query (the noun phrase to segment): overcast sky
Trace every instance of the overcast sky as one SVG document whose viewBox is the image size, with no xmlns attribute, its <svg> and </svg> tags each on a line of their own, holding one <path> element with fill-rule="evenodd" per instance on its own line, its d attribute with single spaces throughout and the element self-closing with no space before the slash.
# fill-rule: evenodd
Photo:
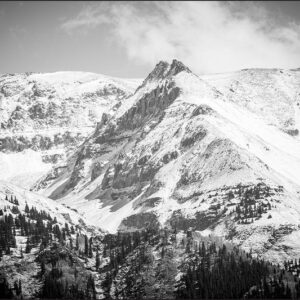
<svg viewBox="0 0 300 300">
<path fill-rule="evenodd" d="M 70 70 L 95 72 L 113 76 L 137 78 L 145 77 L 159 60 L 179 59 L 197 73 L 214 73 L 231 71 L 243 68 L 260 67 L 300 68 L 300 2 L 204 2 L 90 2 L 86 1 L 68 2 L 59 1 L 55 2 L 10 2 L 1 1 L 0 6 L 0 73 L 66 71 Z"/>
</svg>

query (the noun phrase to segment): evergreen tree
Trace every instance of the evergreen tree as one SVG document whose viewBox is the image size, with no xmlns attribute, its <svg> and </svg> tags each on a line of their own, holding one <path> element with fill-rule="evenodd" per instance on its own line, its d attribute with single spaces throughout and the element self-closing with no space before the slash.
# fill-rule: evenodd
<svg viewBox="0 0 300 300">
<path fill-rule="evenodd" d="M 96 270 L 98 271 L 100 264 L 100 258 L 98 250 L 97 249 L 96 258 Z"/>
<path fill-rule="evenodd" d="M 85 256 L 88 256 L 89 252 L 89 249 L 88 238 L 85 234 L 84 237 L 85 243 L 84 252 Z"/>
<path fill-rule="evenodd" d="M 91 258 L 93 257 L 92 246 L 92 237 L 91 239 L 90 237 L 89 242 L 88 257 Z"/>
<path fill-rule="evenodd" d="M 11 288 L 8 283 L 7 278 L 5 274 L 6 273 L 0 273 L 0 299 L 9 299 L 13 298 L 13 294 Z"/>
<path fill-rule="evenodd" d="M 29 237 L 26 242 L 25 253 L 30 253 L 31 249 L 29 241 Z"/>
<path fill-rule="evenodd" d="M 30 209 L 29 211 L 29 207 L 26 201 L 25 209 L 25 213 L 29 213 Z"/>
<path fill-rule="evenodd" d="M 76 244 L 75 248 L 78 252 L 79 248 L 79 236 L 77 232 L 76 237 Z"/>
</svg>

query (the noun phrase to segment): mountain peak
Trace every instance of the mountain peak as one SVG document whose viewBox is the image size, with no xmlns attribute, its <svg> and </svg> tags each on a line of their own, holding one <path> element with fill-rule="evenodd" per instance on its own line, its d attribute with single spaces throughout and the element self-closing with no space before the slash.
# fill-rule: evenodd
<svg viewBox="0 0 300 300">
<path fill-rule="evenodd" d="M 191 70 L 187 67 L 180 61 L 173 59 L 172 63 L 171 64 L 166 61 L 162 61 L 158 62 L 152 71 L 147 77 L 144 82 L 144 83 L 155 80 L 164 79 L 171 76 L 174 76 L 183 71 L 185 71 L 191 74 Z"/>
<path fill-rule="evenodd" d="M 169 76 L 173 76 L 183 71 L 185 71 L 189 73 L 192 73 L 190 69 L 182 63 L 182 62 L 175 59 L 174 58 L 170 67 L 170 69 L 168 73 Z"/>
<path fill-rule="evenodd" d="M 147 77 L 145 81 L 151 81 L 154 79 L 163 79 L 167 74 L 170 67 L 170 64 L 166 61 L 160 61 L 160 62 L 156 64 L 156 65 L 152 71 Z"/>
</svg>

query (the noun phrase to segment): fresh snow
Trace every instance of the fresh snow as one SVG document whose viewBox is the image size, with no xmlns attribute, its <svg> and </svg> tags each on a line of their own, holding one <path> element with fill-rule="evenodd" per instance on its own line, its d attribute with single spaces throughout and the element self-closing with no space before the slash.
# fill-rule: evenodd
<svg viewBox="0 0 300 300">
<path fill-rule="evenodd" d="M 43 210 L 50 214 L 52 218 L 56 217 L 58 222 L 62 225 L 66 223 L 72 223 L 75 225 L 80 223 L 80 219 L 87 222 L 85 223 L 91 226 L 93 225 L 86 220 L 78 213 L 51 199 L 47 198 L 35 193 L 6 182 L 4 181 L 0 181 L 0 207 L 2 208 L 7 205 L 13 205 L 4 199 L 7 194 L 9 200 L 11 195 L 17 197 L 19 203 L 19 207 L 21 211 L 25 211 L 26 202 L 30 209 L 33 205 L 39 211 Z"/>
<path fill-rule="evenodd" d="M 282 132 L 275 127 L 267 124 L 260 118 L 237 104 L 228 102 L 224 98 L 217 95 L 212 95 L 207 85 L 194 75 L 186 73 L 180 73 L 177 77 L 177 82 L 179 86 L 183 88 L 184 92 L 180 97 L 182 101 L 199 105 L 204 104 L 208 105 L 219 114 L 222 118 L 212 118 L 211 122 L 227 137 L 239 146 L 253 154 L 264 162 L 275 171 L 283 177 L 284 182 L 289 181 L 293 182 L 297 187 L 300 183 L 300 141 Z"/>
<path fill-rule="evenodd" d="M 13 183 L 17 185 L 20 185 L 26 188 L 30 188 L 42 175 L 48 172 L 52 168 L 51 164 L 47 164 L 42 161 L 41 153 L 29 149 L 21 152 L 13 153 L 6 153 L 0 152 L 0 169 L 2 170 L 0 173 L 0 180 L 5 180 Z"/>
</svg>

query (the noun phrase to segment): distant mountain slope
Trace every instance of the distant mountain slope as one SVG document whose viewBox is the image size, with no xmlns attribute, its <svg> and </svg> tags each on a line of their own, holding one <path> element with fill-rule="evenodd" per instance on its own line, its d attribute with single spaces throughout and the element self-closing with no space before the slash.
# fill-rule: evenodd
<svg viewBox="0 0 300 300">
<path fill-rule="evenodd" d="M 139 80 L 120 79 L 92 73 L 78 72 L 58 72 L 41 74 L 30 73 L 22 74 L 8 74 L 0 76 L 0 168 L 7 170 L 1 173 L 0 179 L 9 180 L 23 187 L 28 187 L 58 162 L 64 160 L 70 151 L 77 148 L 92 131 L 104 112 L 108 112 L 117 106 L 133 92 L 139 83 Z"/>
<path fill-rule="evenodd" d="M 245 69 L 237 72 L 201 76 L 201 78 L 217 88 L 228 100 L 246 108 L 250 111 L 263 118 L 266 123 L 277 127 L 293 136 L 298 136 L 300 124 L 299 114 L 300 98 L 300 69 L 291 70 L 273 69 Z"/>
<path fill-rule="evenodd" d="M 133 94 L 123 102 L 113 115 L 104 114 L 94 133 L 86 140 L 64 164 L 55 168 L 36 184 L 35 189 L 60 202 L 76 208 L 97 225 L 112 232 L 144 227 L 148 224 L 159 224 L 186 229 L 190 226 L 205 233 L 214 232 L 248 249 L 252 248 L 258 255 L 267 256 L 275 261 L 287 257 L 297 257 L 300 253 L 300 247 L 295 243 L 299 235 L 300 217 L 299 193 L 300 189 L 300 143 L 297 133 L 299 126 L 298 120 L 299 82 L 300 73 L 296 71 L 252 69 L 222 76 L 197 76 L 179 61 L 174 60 L 171 64 L 161 61 Z M 236 83 L 233 89 L 231 81 Z"/>
</svg>

